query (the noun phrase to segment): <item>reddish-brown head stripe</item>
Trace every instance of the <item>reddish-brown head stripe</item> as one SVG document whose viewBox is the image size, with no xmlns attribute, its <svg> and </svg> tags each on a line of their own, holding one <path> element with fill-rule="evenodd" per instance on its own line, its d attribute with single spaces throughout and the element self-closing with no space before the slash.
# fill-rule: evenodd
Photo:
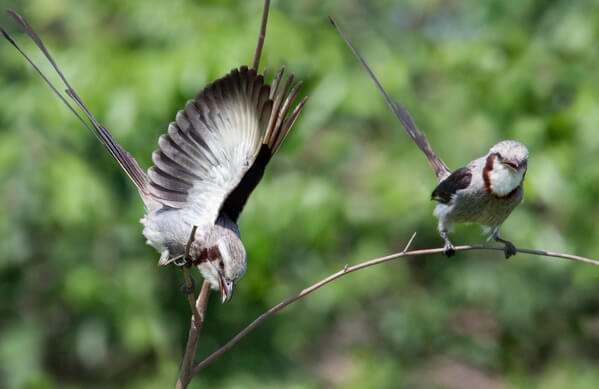
<svg viewBox="0 0 599 389">
<path fill-rule="evenodd" d="M 193 260 L 194 265 L 198 265 L 207 261 L 213 261 L 218 259 L 221 258 L 221 254 L 219 249 L 218 246 L 210 246 L 212 247 L 204 248 L 202 249 L 199 256 Z"/>
<path fill-rule="evenodd" d="M 487 158 L 485 166 L 483 170 L 483 179 L 486 191 L 490 194 L 494 196 L 496 196 L 493 191 L 491 187 L 490 173 L 493 168 L 494 164 L 494 160 L 496 156 L 496 154 L 490 154 Z"/>
</svg>

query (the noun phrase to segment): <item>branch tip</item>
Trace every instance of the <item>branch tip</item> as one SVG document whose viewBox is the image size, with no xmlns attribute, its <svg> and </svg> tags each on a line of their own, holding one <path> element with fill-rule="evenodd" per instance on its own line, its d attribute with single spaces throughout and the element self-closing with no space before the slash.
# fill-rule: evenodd
<svg viewBox="0 0 599 389">
<path fill-rule="evenodd" d="M 411 236 L 409 240 L 406 245 L 402 251 L 403 254 L 405 254 L 408 250 L 416 236 L 417 232 L 414 232 Z"/>
</svg>

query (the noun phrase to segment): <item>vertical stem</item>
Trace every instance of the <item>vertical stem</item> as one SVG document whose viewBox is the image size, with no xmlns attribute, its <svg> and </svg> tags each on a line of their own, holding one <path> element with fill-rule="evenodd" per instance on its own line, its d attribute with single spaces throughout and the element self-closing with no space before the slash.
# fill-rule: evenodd
<svg viewBox="0 0 599 389">
<path fill-rule="evenodd" d="M 185 249 L 184 258 L 185 263 L 182 267 L 184 277 L 185 287 L 187 291 L 186 293 L 191 312 L 195 318 L 195 323 L 200 323 L 202 320 L 198 311 L 195 301 L 194 288 L 193 281 L 189 272 L 188 266 L 191 266 L 191 260 L 189 256 L 191 246 L 195 238 L 195 234 L 198 227 L 194 225 L 191 232 Z"/>
<path fill-rule="evenodd" d="M 194 293 L 192 289 L 193 287 L 193 282 L 189 273 L 189 270 L 185 264 L 182 268 L 184 276 L 186 288 L 192 292 L 186 294 L 187 298 L 191 311 L 196 323 L 200 323 L 203 321 L 200 315 L 195 299 Z"/>
<path fill-rule="evenodd" d="M 175 389 L 186 389 L 192 377 L 191 373 L 193 364 L 200 332 L 200 330 L 204 321 L 205 313 L 210 294 L 210 284 L 204 279 L 200 293 L 195 303 L 194 308 L 198 312 L 198 316 L 192 315 L 191 320 L 187 343 L 183 360 L 179 377 Z M 199 321 L 195 319 L 198 317 Z"/>
<path fill-rule="evenodd" d="M 265 33 L 270 3 L 270 0 L 265 0 L 264 5 L 261 24 L 258 38 L 256 50 L 254 56 L 253 64 L 252 69 L 258 71 L 259 64 L 265 37 Z"/>
</svg>

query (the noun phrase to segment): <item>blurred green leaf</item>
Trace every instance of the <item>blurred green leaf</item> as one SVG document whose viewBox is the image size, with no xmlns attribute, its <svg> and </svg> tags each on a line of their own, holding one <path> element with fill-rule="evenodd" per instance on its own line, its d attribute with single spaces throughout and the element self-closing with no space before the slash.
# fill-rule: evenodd
<svg viewBox="0 0 599 389">
<path fill-rule="evenodd" d="M 421 152 L 413 145 L 365 72 L 326 18 L 332 14 L 350 37 L 394 101 L 401 101 L 452 170 L 483 154 L 497 141 L 508 138 L 525 142 L 531 153 L 523 203 L 505 223 L 501 233 L 520 247 L 563 251 L 596 258 L 599 251 L 599 131 L 598 21 L 595 1 L 553 2 L 534 0 L 511 2 L 304 0 L 273 2 L 261 66 L 269 81 L 281 65 L 305 82 L 301 92 L 311 98 L 241 215 L 240 227 L 248 257 L 248 271 L 229 304 L 210 301 L 197 359 L 211 353 L 268 308 L 345 266 L 401 250 L 413 232 L 418 232 L 412 248 L 441 247 L 430 197 L 436 181 Z M 184 348 L 191 313 L 178 288 L 183 279 L 178 269 L 156 267 L 158 253 L 145 244 L 139 220 L 144 214 L 137 192 L 114 161 L 67 110 L 13 48 L 0 43 L 0 323 L 0 388 L 161 388 L 174 386 Z M 191 388 L 279 388 L 494 387 L 595 388 L 599 342 L 599 275 L 592 265 L 524 255 L 505 261 L 500 252 L 468 252 L 449 259 L 439 256 L 406 258 L 347 275 L 270 318 L 193 380 Z M 75 89 L 96 116 L 146 169 L 158 139 L 186 102 L 211 81 L 252 60 L 262 1 L 139 1 L 7 0 L 2 5 L 21 12 L 42 38 Z M 44 57 L 5 13 L 0 23 L 62 91 L 63 87 Z M 484 243 L 478 226 L 458 226 L 451 237 L 455 244 Z"/>
</svg>

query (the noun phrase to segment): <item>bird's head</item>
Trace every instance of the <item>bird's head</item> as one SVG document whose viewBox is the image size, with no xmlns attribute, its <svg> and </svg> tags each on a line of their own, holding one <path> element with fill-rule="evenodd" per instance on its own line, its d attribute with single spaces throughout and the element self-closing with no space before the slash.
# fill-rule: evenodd
<svg viewBox="0 0 599 389">
<path fill-rule="evenodd" d="M 483 174 L 488 191 L 497 196 L 502 197 L 509 194 L 522 184 L 526 171 L 529 153 L 526 147 L 520 143 L 512 140 L 505 140 L 496 144 L 492 147 L 487 155 L 486 164 Z"/>
<path fill-rule="evenodd" d="M 489 151 L 489 155 L 496 155 L 496 161 L 515 172 L 523 170 L 526 171 L 529 153 L 526 147 L 521 143 L 511 140 L 504 140 L 494 145 Z"/>
<path fill-rule="evenodd" d="M 208 281 L 213 289 L 220 291 L 222 304 L 228 301 L 232 298 L 235 285 L 242 278 L 246 271 L 247 262 L 245 249 L 238 235 L 229 230 L 221 229 L 221 233 L 219 237 L 201 248 L 199 244 L 192 246 L 192 252 L 197 253 L 194 260 L 204 279 Z"/>
</svg>

